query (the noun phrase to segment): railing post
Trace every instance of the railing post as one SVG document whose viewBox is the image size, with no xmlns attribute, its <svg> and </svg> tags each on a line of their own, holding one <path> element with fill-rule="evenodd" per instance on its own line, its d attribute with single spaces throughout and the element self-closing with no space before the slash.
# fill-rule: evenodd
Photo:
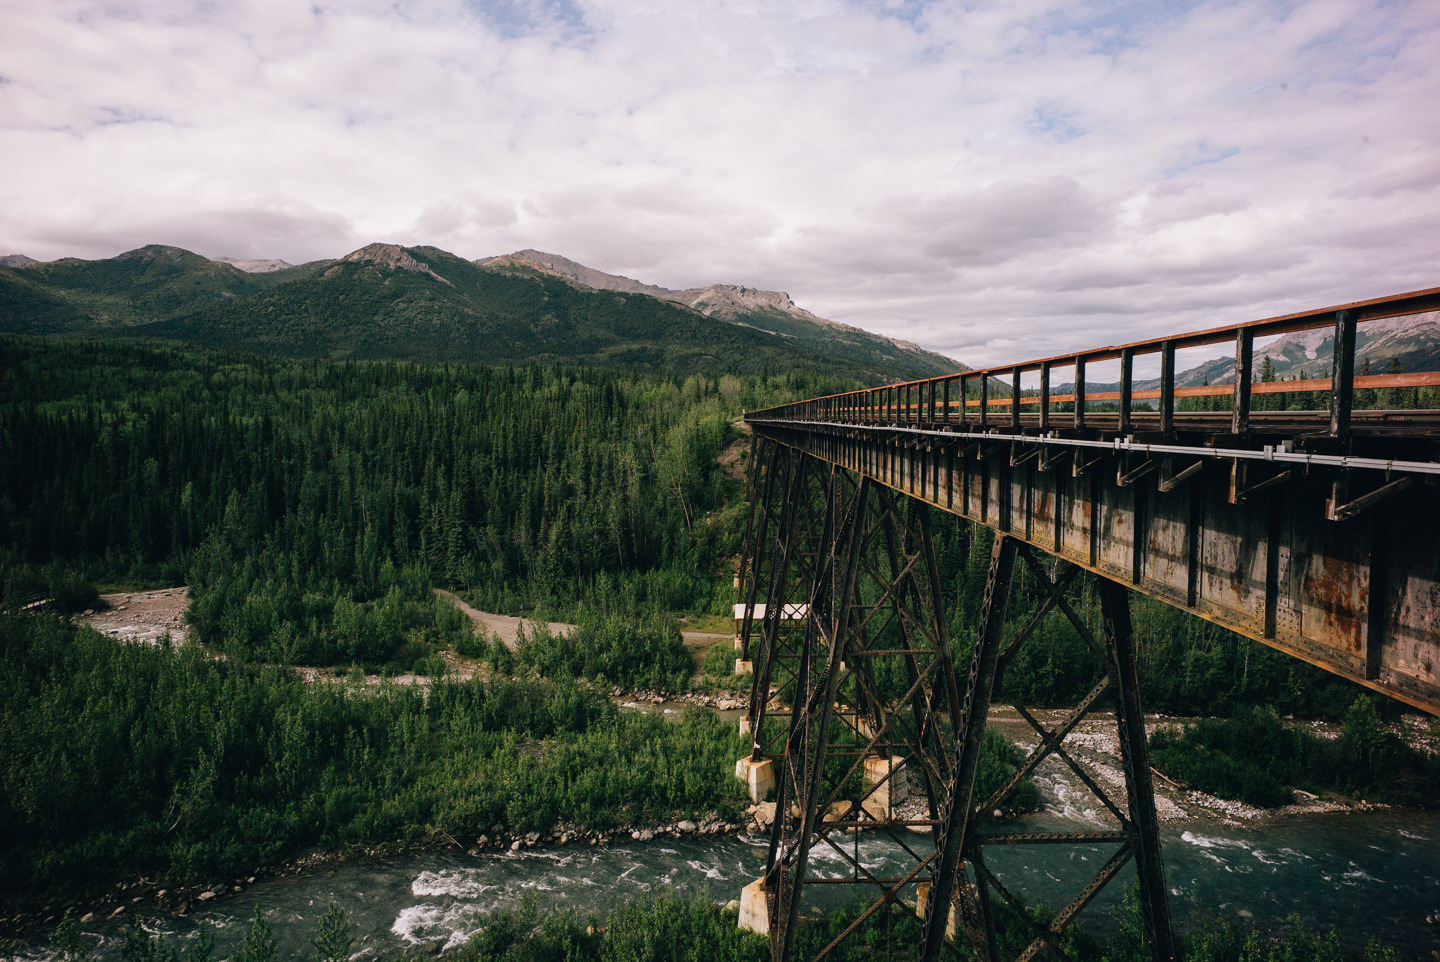
<svg viewBox="0 0 1440 962">
<path fill-rule="evenodd" d="M 1012 432 L 1019 433 L 1021 428 L 1021 368 L 1017 366 L 1012 371 L 1012 408 L 1011 426 Z"/>
<path fill-rule="evenodd" d="M 1040 377 L 1040 392 L 1039 429 L 1042 434 L 1048 431 L 1049 425 L 1050 367 L 1049 361 L 1041 364 Z"/>
<path fill-rule="evenodd" d="M 942 407 L 943 413 L 942 417 L 945 424 L 948 425 L 950 417 L 950 388 L 953 378 L 947 378 L 943 381 L 942 388 L 943 398 Z"/>
<path fill-rule="evenodd" d="M 1118 417 L 1118 432 L 1122 435 L 1128 434 L 1130 429 L 1130 422 L 1132 395 L 1133 348 L 1127 347 L 1122 349 L 1121 356 L 1121 368 L 1120 393 Z"/>
<path fill-rule="evenodd" d="M 1161 346 L 1161 378 L 1159 407 L 1160 411 L 1160 428 L 1163 435 L 1170 437 L 1174 430 L 1175 386 L 1175 348 L 1173 340 L 1164 340 Z"/>
<path fill-rule="evenodd" d="M 1330 411 L 1330 436 L 1342 441 L 1349 441 L 1353 398 L 1354 363 L 1357 320 L 1354 311 L 1340 310 L 1335 314 L 1334 343 L 1332 365 L 1332 387 Z"/>
<path fill-rule="evenodd" d="M 988 384 L 989 378 L 988 374 L 982 373 L 980 376 L 980 387 L 979 426 L 982 431 L 986 429 L 988 424 Z"/>
<path fill-rule="evenodd" d="M 1076 430 L 1083 429 L 1085 425 L 1085 359 L 1082 355 L 1075 358 L 1075 376 L 1073 425 Z"/>
<path fill-rule="evenodd" d="M 1253 374 L 1253 330 L 1247 327 L 1238 329 L 1236 338 L 1235 377 L 1232 411 L 1231 434 L 1242 435 L 1248 432 L 1249 424 L 1251 385 Z"/>
</svg>

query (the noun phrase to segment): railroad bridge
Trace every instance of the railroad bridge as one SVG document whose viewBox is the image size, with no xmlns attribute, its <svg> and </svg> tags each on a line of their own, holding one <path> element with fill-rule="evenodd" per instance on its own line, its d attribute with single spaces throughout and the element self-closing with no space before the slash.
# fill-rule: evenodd
<svg viewBox="0 0 1440 962">
<path fill-rule="evenodd" d="M 752 431 L 750 513 L 738 582 L 737 670 L 754 672 L 749 714 L 741 723 L 754 748 L 736 767 L 757 801 L 775 793 L 767 871 L 744 892 L 741 924 L 770 934 L 774 959 L 791 957 L 806 890 L 841 884 L 873 899 L 856 923 L 815 957 L 827 955 L 875 911 L 900 907 L 920 918 L 919 958 L 954 954 L 998 961 L 997 914 L 1018 918 L 1027 942 L 1020 960 L 1054 951 L 1068 922 L 1132 860 L 1151 951 L 1158 960 L 1174 956 L 1127 593 L 1141 592 L 1430 713 L 1440 714 L 1440 412 L 1401 403 L 1440 383 L 1440 372 L 1356 373 L 1356 337 L 1392 319 L 1440 310 L 1440 288 L 1241 324 L 792 403 L 745 415 Z M 1101 682 L 1056 725 L 1018 705 L 1039 738 L 1017 775 L 980 797 L 976 779 L 989 706 L 1015 654 L 1052 610 L 1068 618 L 1103 667 Z M 1069 766 L 1111 816 L 1113 829 L 1020 835 L 987 818 L 1047 756 Z M 928 519 L 938 509 L 996 532 L 984 599 L 972 637 L 949 638 Z M 1097 871 L 1076 880 L 1073 900 L 1040 915 L 985 860 L 996 846 L 1077 845 L 1106 852 Z M 1097 706 L 1115 713 L 1124 787 L 1101 785 L 1065 751 L 1065 737 Z M 1309 347 L 1318 376 L 1284 381 L 1256 377 L 1256 358 L 1284 335 Z M 859 832 L 886 832 L 914 864 L 901 874 L 876 875 L 846 841 Z M 1177 385 L 1177 360 L 1234 351 L 1221 384 Z M 1035 611 L 1008 613 L 1012 576 L 1022 563 L 1042 586 Z M 1091 578 L 1104 630 L 1086 623 L 1070 600 L 1070 588 Z M 847 867 L 845 876 L 812 870 L 810 855 L 820 847 Z"/>
</svg>

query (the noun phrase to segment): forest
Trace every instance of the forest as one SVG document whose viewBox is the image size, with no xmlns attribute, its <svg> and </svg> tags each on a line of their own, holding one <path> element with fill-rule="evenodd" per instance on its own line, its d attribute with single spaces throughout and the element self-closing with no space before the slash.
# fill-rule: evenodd
<svg viewBox="0 0 1440 962">
<path fill-rule="evenodd" d="M 281 360 L 158 343 L 4 338 L 0 345 L 0 899 L 18 908 L 114 884 L 114 866 L 184 884 L 282 862 L 302 851 L 480 836 L 491 830 L 544 831 L 561 822 L 596 830 L 708 813 L 736 819 L 747 799 L 729 773 L 745 747 L 731 727 L 700 711 L 673 725 L 615 709 L 610 684 L 684 690 L 691 667 L 676 620 L 728 617 L 745 517 L 743 411 L 853 388 L 856 384 L 810 373 L 671 377 L 579 368 Z M 1283 715 L 1344 721 L 1346 737 L 1318 758 L 1337 789 L 1373 788 L 1400 756 L 1382 721 L 1392 711 L 1338 678 L 1140 596 L 1133 603 L 1147 710 L 1236 717 L 1159 744 L 1200 784 L 1204 759 L 1285 744 L 1248 737 Z M 1002 697 L 1037 705 L 1068 704 L 1092 686 L 1099 671 L 1079 633 L 1061 616 L 1048 617 L 1008 668 Z M 116 644 L 73 619 L 103 592 L 189 585 L 191 644 L 171 648 Z M 979 608 L 992 535 L 948 515 L 933 518 L 952 637 L 963 647 Z M 480 609 L 580 623 L 570 644 L 537 633 L 513 655 L 473 634 L 468 621 L 432 593 L 448 587 Z M 1436 788 L 1434 764 L 1411 758 L 1393 797 L 1407 801 Z M 391 676 L 410 670 L 432 677 L 427 687 L 346 684 L 361 672 Z M 485 660 L 488 672 L 469 681 L 446 676 L 445 651 Z M 1072 604 L 1094 626 L 1100 621 L 1093 588 L 1083 579 Z M 1011 606 L 1030 608 L 1042 589 L 1022 573 Z M 305 684 L 292 667 L 326 668 L 333 683 Z"/>
</svg>

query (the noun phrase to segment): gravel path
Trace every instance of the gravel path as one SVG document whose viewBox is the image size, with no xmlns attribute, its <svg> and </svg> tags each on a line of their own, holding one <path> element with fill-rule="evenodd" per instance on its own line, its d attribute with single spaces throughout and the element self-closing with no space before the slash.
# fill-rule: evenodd
<svg viewBox="0 0 1440 962">
<path fill-rule="evenodd" d="M 469 617 L 477 625 L 483 626 L 492 633 L 499 636 L 510 650 L 516 650 L 519 630 L 523 624 L 529 630 L 542 623 L 536 621 L 484 612 L 474 608 L 452 592 L 443 589 L 435 588 L 435 594 L 455 606 Z M 575 625 L 562 623 L 543 623 L 552 634 L 559 636 L 567 635 L 574 629 Z"/>
</svg>

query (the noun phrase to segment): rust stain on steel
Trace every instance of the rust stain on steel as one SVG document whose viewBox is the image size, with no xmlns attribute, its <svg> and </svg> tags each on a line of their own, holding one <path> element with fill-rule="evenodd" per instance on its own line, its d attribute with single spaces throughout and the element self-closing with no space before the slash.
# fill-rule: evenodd
<svg viewBox="0 0 1440 962">
<path fill-rule="evenodd" d="M 1048 490 L 1036 488 L 1035 493 L 1033 515 L 1038 526 L 1046 525 L 1053 520 L 1052 501 L 1052 493 Z"/>
<path fill-rule="evenodd" d="M 1312 569 L 1306 572 L 1303 582 L 1303 593 L 1322 614 L 1328 634 L 1343 642 L 1349 651 L 1358 652 L 1362 649 L 1364 618 L 1360 615 L 1368 606 L 1369 587 L 1368 580 L 1355 566 L 1344 561 L 1321 555 L 1318 559 L 1320 570 L 1318 576 Z M 1348 587 L 1355 584 L 1361 584 L 1354 599 Z"/>
</svg>

